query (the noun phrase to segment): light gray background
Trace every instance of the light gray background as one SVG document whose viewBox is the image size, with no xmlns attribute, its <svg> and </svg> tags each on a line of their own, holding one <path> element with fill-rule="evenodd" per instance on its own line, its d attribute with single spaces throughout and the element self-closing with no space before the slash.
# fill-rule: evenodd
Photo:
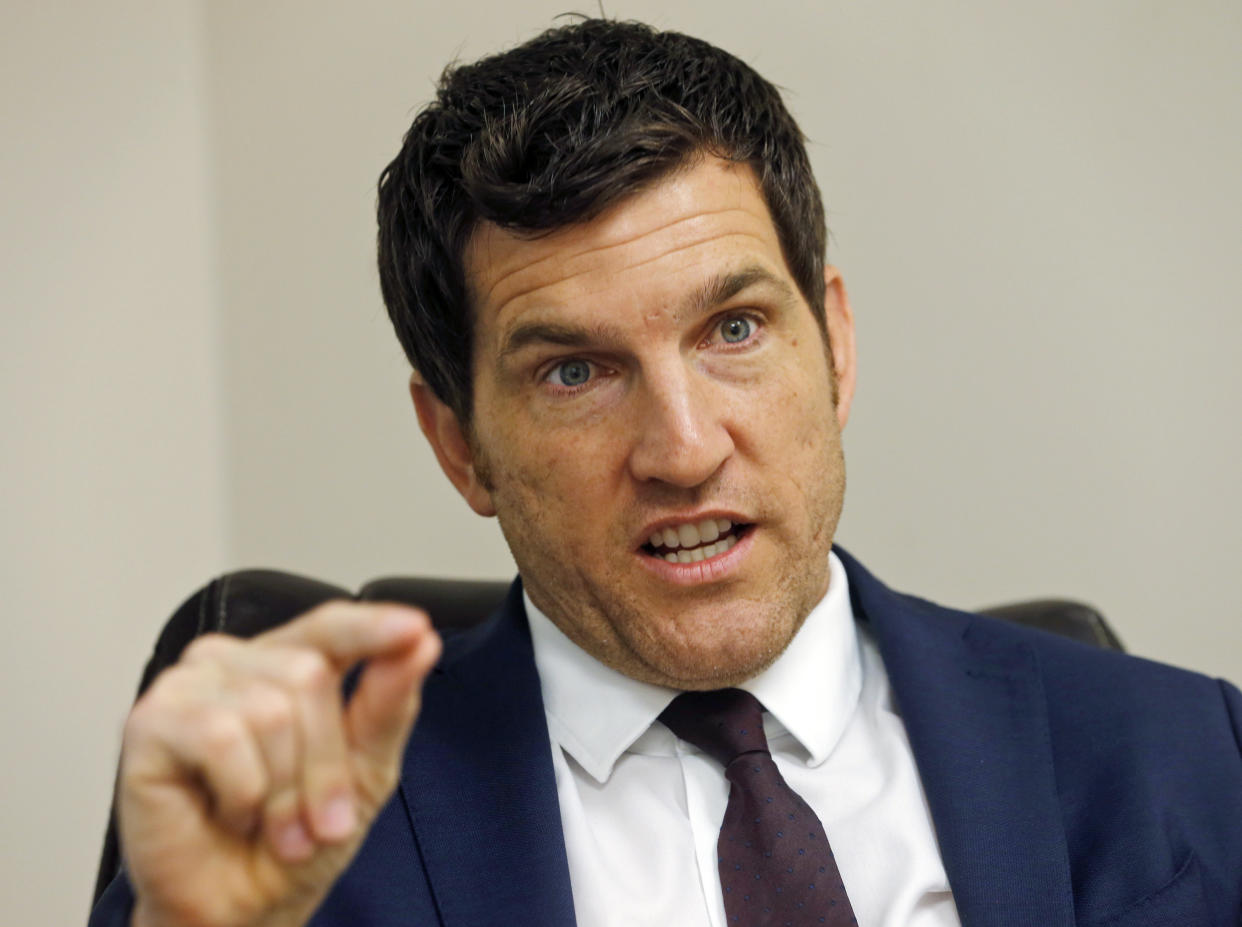
<svg viewBox="0 0 1242 927">
<path fill-rule="evenodd" d="M 374 182 L 445 61 L 500 49 L 552 23 L 565 1 L 418 3 L 194 2 L 22 3 L 5 4 L 0 32 L 0 293 L 4 343 L 0 511 L 6 643 L 0 661 L 5 716 L 0 907 L 9 923 L 80 923 L 87 905 L 123 715 L 151 639 L 176 602 L 217 571 L 247 565 L 280 566 L 349 584 L 389 571 L 504 577 L 512 568 L 494 524 L 470 516 L 424 450 L 405 392 L 406 369 L 379 300 L 372 255 Z M 1112 0 L 687 3 L 612 1 L 607 11 L 699 34 L 741 55 L 782 86 L 809 136 L 833 231 L 831 259 L 844 269 L 858 318 L 862 373 L 846 444 L 850 483 L 840 539 L 891 584 L 966 607 L 1049 593 L 1084 598 L 1106 610 L 1133 651 L 1242 681 L 1237 402 L 1242 392 L 1237 266 L 1242 249 L 1242 7 L 1234 0 Z"/>
</svg>

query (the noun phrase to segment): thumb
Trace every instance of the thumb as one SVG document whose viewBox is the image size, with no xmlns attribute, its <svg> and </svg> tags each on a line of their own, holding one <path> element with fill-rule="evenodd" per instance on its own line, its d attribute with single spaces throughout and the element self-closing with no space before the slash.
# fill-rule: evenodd
<svg viewBox="0 0 1242 927">
<path fill-rule="evenodd" d="M 345 719 L 346 732 L 360 786 L 377 804 L 385 800 L 394 786 L 405 745 L 421 704 L 422 684 L 441 654 L 441 640 L 434 630 L 427 628 L 405 649 L 372 658 L 365 664 L 357 687 L 346 708 Z"/>
</svg>

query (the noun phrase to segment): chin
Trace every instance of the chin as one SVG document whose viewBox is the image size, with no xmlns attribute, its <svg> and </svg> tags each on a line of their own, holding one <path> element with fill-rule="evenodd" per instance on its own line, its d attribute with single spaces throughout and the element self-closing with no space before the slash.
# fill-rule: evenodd
<svg viewBox="0 0 1242 927">
<path fill-rule="evenodd" d="M 691 690 L 707 690 L 737 685 L 755 676 L 770 666 L 785 650 L 802 623 L 788 618 L 782 618 L 756 626 L 730 627 L 717 621 L 697 633 L 682 634 L 671 640 L 658 641 L 658 632 L 645 662 L 656 678 L 650 680 L 670 687 Z"/>
<path fill-rule="evenodd" d="M 737 686 L 758 675 L 770 666 L 780 653 L 762 654 L 763 659 L 755 660 L 756 654 L 747 654 L 745 659 L 726 659 L 716 663 L 697 663 L 691 666 L 670 667 L 671 672 L 663 679 L 662 684 L 672 688 L 687 690 L 712 690 Z"/>
</svg>

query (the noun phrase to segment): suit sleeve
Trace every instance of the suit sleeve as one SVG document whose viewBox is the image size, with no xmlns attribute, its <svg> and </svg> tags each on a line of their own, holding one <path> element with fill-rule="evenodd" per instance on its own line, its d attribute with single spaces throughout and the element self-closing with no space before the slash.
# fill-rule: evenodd
<svg viewBox="0 0 1242 927">
<path fill-rule="evenodd" d="M 111 882 L 100 897 L 89 918 L 88 927 L 128 927 L 131 919 L 134 902 L 132 890 L 125 875 L 122 871 Z"/>
</svg>

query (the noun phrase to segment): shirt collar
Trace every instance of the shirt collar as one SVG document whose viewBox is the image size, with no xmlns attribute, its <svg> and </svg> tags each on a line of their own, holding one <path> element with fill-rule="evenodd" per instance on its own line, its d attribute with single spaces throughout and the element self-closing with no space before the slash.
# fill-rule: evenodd
<svg viewBox="0 0 1242 927">
<path fill-rule="evenodd" d="M 573 643 L 523 594 L 551 738 L 600 784 L 608 779 L 618 758 L 648 730 L 678 691 L 639 681 L 606 666 Z M 825 761 L 840 737 L 857 704 L 862 682 L 862 670 L 846 572 L 835 554 L 830 554 L 830 583 L 825 597 L 816 605 L 788 647 L 770 667 L 741 685 L 763 703 L 771 715 L 765 728 L 771 737 L 785 730 L 793 735 L 806 751 L 813 766 Z"/>
</svg>

